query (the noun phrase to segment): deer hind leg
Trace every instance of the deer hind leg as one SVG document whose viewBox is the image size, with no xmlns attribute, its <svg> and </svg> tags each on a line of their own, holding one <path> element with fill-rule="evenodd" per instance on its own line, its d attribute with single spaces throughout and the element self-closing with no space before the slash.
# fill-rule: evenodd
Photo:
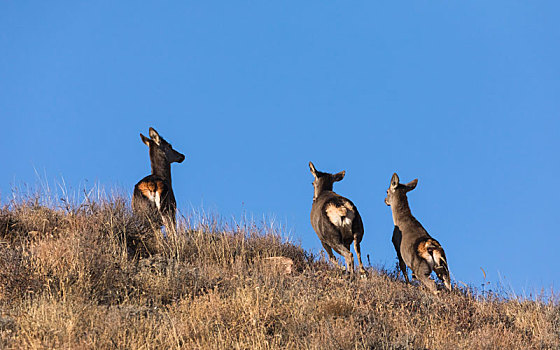
<svg viewBox="0 0 560 350">
<path fill-rule="evenodd" d="M 140 195 L 133 198 L 133 206 L 134 214 L 142 223 L 148 227 L 153 231 L 157 230 L 161 224 L 161 218 L 159 214 L 155 208 L 153 208 L 153 204 L 149 199 Z"/>
<path fill-rule="evenodd" d="M 432 293 L 436 295 L 440 293 L 437 289 L 437 286 L 434 280 L 430 278 L 431 272 L 432 271 L 428 263 L 424 261 L 422 261 L 414 272 L 415 275 L 417 279 L 429 289 Z"/>
<path fill-rule="evenodd" d="M 449 271 L 445 271 L 447 272 L 443 275 L 443 279 L 442 279 L 447 290 L 450 291 L 452 290 L 450 279 Z"/>
<path fill-rule="evenodd" d="M 435 271 L 438 278 L 444 283 L 445 287 L 448 291 L 451 291 L 451 287 L 450 278 L 448 270 L 442 267 L 438 268 L 435 268 L 434 271 Z"/>
<path fill-rule="evenodd" d="M 327 244 L 323 242 L 321 242 L 325 250 L 326 251 L 330 261 L 336 266 L 341 269 L 345 269 L 344 268 L 336 258 L 333 252 L 331 247 Z"/>
<path fill-rule="evenodd" d="M 359 267 L 360 273 L 367 276 L 367 273 L 363 265 L 361 257 L 360 243 L 358 243 L 358 239 L 356 235 L 354 235 L 354 248 L 357 256 Z"/>
<path fill-rule="evenodd" d="M 347 271 L 352 275 L 354 274 L 354 260 L 353 255 L 349 248 L 350 248 L 350 245 L 347 247 L 341 243 L 339 243 L 333 246 L 333 247 L 337 253 L 341 254 L 345 258 L 346 266 Z"/>
</svg>

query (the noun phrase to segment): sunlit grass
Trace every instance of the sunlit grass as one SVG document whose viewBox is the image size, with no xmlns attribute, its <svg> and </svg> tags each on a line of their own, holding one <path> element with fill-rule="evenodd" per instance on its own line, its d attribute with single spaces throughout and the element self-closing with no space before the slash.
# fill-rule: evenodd
<svg viewBox="0 0 560 350">
<path fill-rule="evenodd" d="M 529 301 L 486 291 L 482 294 L 469 287 L 459 286 L 451 293 L 442 293 L 438 298 L 420 287 L 403 284 L 393 269 L 371 268 L 368 280 L 352 279 L 284 237 L 281 229 L 272 224 L 227 220 L 201 213 L 181 216 L 177 232 L 166 237 L 145 227 L 132 215 L 128 199 L 116 190 L 108 193 L 96 187 L 73 196 L 42 190 L 9 197 L 0 210 L 0 348 L 15 349 L 37 348 L 208 349 L 478 349 L 548 349 L 560 347 L 560 308 L 553 298 L 537 301 Z M 294 261 L 294 273 L 287 275 L 266 267 L 263 258 L 282 255 Z"/>
</svg>

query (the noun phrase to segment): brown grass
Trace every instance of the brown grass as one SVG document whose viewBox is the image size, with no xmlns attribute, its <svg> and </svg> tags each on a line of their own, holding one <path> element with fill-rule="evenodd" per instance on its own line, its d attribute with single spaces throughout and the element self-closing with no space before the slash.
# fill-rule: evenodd
<svg viewBox="0 0 560 350">
<path fill-rule="evenodd" d="M 40 198 L 15 200 L 0 209 L 0 348 L 7 349 L 161 349 L 174 348 L 197 349 L 560 349 L 560 307 L 553 301 L 526 301 L 487 294 L 483 298 L 462 287 L 436 297 L 421 287 L 404 284 L 391 273 L 371 269 L 368 280 L 352 280 L 324 261 L 282 238 L 277 230 L 247 224 L 232 228 L 206 219 L 195 228 L 187 227 L 183 221 L 178 231 L 165 239 L 153 233 L 134 218 L 125 199 L 100 200 L 77 206 L 41 205 Z M 272 269 L 265 269 L 259 261 L 268 256 L 286 256 L 294 260 L 294 273 L 287 276 Z"/>
</svg>

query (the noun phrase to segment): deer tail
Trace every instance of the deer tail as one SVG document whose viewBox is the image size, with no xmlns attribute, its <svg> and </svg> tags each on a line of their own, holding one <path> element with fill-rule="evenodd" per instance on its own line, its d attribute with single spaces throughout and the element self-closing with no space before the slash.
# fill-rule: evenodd
<svg viewBox="0 0 560 350">
<path fill-rule="evenodd" d="M 430 254 L 433 259 L 434 263 L 434 270 L 440 279 L 442 279 L 447 289 L 451 291 L 451 286 L 449 274 L 449 270 L 444 251 L 440 244 L 436 241 L 431 239 L 425 242 L 426 251 Z"/>
<path fill-rule="evenodd" d="M 418 247 L 418 251 L 419 255 L 428 261 L 428 262 L 432 262 L 435 269 L 443 269 L 447 270 L 447 262 L 445 258 L 445 254 L 443 249 L 439 243 L 433 239 L 430 238 L 425 241 L 420 243 Z"/>
<path fill-rule="evenodd" d="M 434 259 L 435 265 L 435 267 L 443 268 L 446 270 L 448 270 L 447 262 L 445 258 L 445 254 L 442 247 L 440 245 L 439 248 L 437 248 L 432 251 L 432 255 Z"/>
</svg>

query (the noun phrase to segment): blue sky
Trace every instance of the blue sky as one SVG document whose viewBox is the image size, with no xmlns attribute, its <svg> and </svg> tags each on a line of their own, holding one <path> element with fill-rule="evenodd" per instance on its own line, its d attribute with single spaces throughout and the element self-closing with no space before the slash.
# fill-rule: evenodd
<svg viewBox="0 0 560 350">
<path fill-rule="evenodd" d="M 0 174 L 0 199 L 5 203 L 14 185 L 38 183 L 37 171 L 51 181 L 64 181 L 71 190 L 96 183 L 130 193 L 135 183 L 149 173 L 148 150 L 137 135 L 152 126 L 188 158 L 173 168 L 174 189 L 181 212 L 202 208 L 229 218 L 246 213 L 256 218 L 273 217 L 304 247 L 318 253 L 322 247 L 308 220 L 313 193 L 308 163 L 311 159 L 319 170 L 333 172 L 346 170 L 346 178 L 335 186 L 335 191 L 353 200 L 363 216 L 365 231 L 362 249 L 376 265 L 395 266 L 395 253 L 391 243 L 392 221 L 390 209 L 382 202 L 393 171 L 405 182 L 419 177 L 418 187 L 408 195 L 413 213 L 446 250 L 453 278 L 479 287 L 483 280 L 481 266 L 494 287 L 500 280 L 521 295 L 559 287 L 560 275 L 556 258 L 560 244 L 558 195 L 560 110 L 560 32 L 557 2 L 487 1 L 450 2 L 422 1 L 411 3 L 361 1 L 193 2 L 17 2 L 0 4 L 0 116 L 4 130 L 0 143 L 4 165 Z"/>
</svg>

